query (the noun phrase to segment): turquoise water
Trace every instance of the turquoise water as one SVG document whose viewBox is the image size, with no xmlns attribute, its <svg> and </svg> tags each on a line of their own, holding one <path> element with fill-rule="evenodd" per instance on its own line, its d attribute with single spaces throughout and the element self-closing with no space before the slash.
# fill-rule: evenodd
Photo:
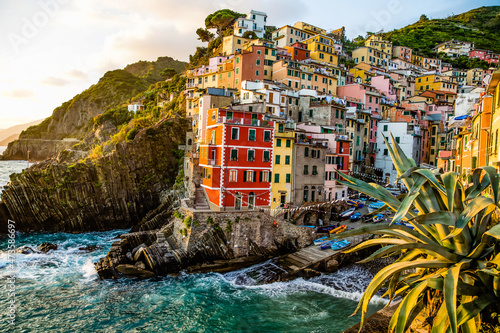
<svg viewBox="0 0 500 333">
<path fill-rule="evenodd" d="M 367 272 L 358 267 L 352 267 L 334 274 L 324 275 L 307 281 L 300 279 L 294 281 L 259 285 L 251 278 L 268 263 L 225 274 L 199 274 L 143 280 L 122 279 L 114 281 L 100 281 L 92 264 L 106 254 L 114 238 L 125 230 L 108 232 L 77 234 L 19 234 L 16 240 L 16 247 L 27 246 L 35 248 L 42 242 L 58 243 L 58 250 L 43 254 L 15 254 L 16 296 L 16 316 L 15 327 L 4 324 L 7 319 L 8 297 L 5 290 L 6 277 L 11 273 L 6 254 L 7 239 L 0 240 L 0 277 L 2 284 L 0 291 L 0 331 L 5 332 L 181 332 L 340 332 L 358 322 L 358 317 L 349 318 L 367 282 Z M 100 249 L 90 254 L 78 249 L 87 245 L 100 245 Z M 372 306 L 372 312 L 384 304 L 383 300 L 377 299 Z"/>
<path fill-rule="evenodd" d="M 118 230 L 109 232 L 74 234 L 17 234 L 15 247 L 28 246 L 34 249 L 43 241 L 58 244 L 58 250 L 43 254 L 14 254 L 14 270 L 8 263 L 8 239 L 0 239 L 0 332 L 327 332 L 331 333 L 340 332 L 358 322 L 360 317 L 349 317 L 355 308 L 371 276 L 369 272 L 356 266 L 350 267 L 333 274 L 326 274 L 306 281 L 302 279 L 286 282 L 261 285 L 254 278 L 267 274 L 266 268 L 273 264 L 268 262 L 242 270 L 225 274 L 199 274 L 143 280 L 99 280 L 93 264 L 107 253 L 115 237 L 127 230 Z M 0 185 L 5 185 L 11 172 L 19 172 L 27 166 L 25 161 L 0 161 Z M 7 324 L 10 297 L 6 289 L 11 287 L 6 280 L 11 275 L 15 275 L 15 326 Z M 369 310 L 375 311 L 386 302 L 376 297 Z M 79 249 L 88 245 L 99 245 L 98 250 L 88 253 Z"/>
</svg>

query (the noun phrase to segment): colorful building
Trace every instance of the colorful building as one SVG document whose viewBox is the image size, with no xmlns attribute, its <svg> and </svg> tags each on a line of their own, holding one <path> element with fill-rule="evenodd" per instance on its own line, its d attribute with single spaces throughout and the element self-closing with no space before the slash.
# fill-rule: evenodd
<svg viewBox="0 0 500 333">
<path fill-rule="evenodd" d="M 204 190 L 206 197 L 211 209 L 216 211 L 251 210 L 270 206 L 272 173 L 274 122 L 265 120 L 264 113 L 252 112 L 250 106 L 238 107 L 234 106 L 229 109 L 211 109 L 207 110 L 206 127 L 206 134 L 198 141 L 200 149 L 199 158 L 199 164 L 202 169 L 203 178 L 201 186 Z"/>
<path fill-rule="evenodd" d="M 311 59 L 318 61 L 327 63 L 333 65 L 337 65 L 338 61 L 337 53 L 334 46 L 337 41 L 333 38 L 328 37 L 324 35 L 316 35 L 316 36 L 306 39 L 302 42 L 307 45 L 308 50 L 310 51 L 310 55 Z"/>
<path fill-rule="evenodd" d="M 291 123 L 275 122 L 274 151 L 274 158 L 272 183 L 271 206 L 270 204 L 271 212 L 275 214 L 278 212 L 288 204 L 289 206 L 294 200 L 294 171 L 295 161 L 294 157 L 295 145 L 295 124 Z"/>
<path fill-rule="evenodd" d="M 423 75 L 415 79 L 415 92 L 418 93 L 422 92 L 425 90 L 429 90 L 446 91 L 456 93 L 457 91 L 457 84 L 454 79 L 454 77 L 446 76 L 435 74 L 426 74 L 428 75 Z"/>
</svg>

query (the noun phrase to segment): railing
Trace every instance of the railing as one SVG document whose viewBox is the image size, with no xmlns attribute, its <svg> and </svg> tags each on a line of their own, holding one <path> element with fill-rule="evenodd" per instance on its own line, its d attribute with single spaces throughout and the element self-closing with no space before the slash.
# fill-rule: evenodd
<svg viewBox="0 0 500 333">
<path fill-rule="evenodd" d="M 254 119 L 236 118 L 227 119 L 226 117 L 219 117 L 218 119 L 218 123 L 235 124 L 254 126 L 263 127 L 271 127 L 275 124 L 271 121 Z"/>
<path fill-rule="evenodd" d="M 220 165 L 220 160 L 218 159 L 209 159 L 208 161 L 208 165 L 216 166 L 220 166 L 221 164 Z"/>
<path fill-rule="evenodd" d="M 248 28 L 248 25 L 243 23 L 238 23 L 237 27 L 246 28 Z"/>
</svg>

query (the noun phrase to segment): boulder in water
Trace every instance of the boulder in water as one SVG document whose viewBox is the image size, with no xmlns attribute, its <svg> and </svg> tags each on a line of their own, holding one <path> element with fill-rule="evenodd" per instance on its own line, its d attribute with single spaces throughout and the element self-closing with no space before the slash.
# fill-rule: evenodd
<svg viewBox="0 0 500 333">
<path fill-rule="evenodd" d="M 16 252 L 22 254 L 28 254 L 39 253 L 39 252 L 35 250 L 30 247 L 26 246 L 24 246 L 17 249 Z"/>
<path fill-rule="evenodd" d="M 327 261 L 325 267 L 326 272 L 333 273 L 337 271 L 338 269 L 339 264 L 337 260 L 333 259 Z"/>
<path fill-rule="evenodd" d="M 96 250 L 101 248 L 100 246 L 94 245 L 88 245 L 84 247 L 80 247 L 79 250 L 82 251 L 88 252 L 92 252 L 96 251 Z"/>
<path fill-rule="evenodd" d="M 146 269 L 146 265 L 141 261 L 139 261 L 135 263 L 136 268 L 137 267 L 145 270 Z"/>
<path fill-rule="evenodd" d="M 155 276 L 155 274 L 154 273 L 150 271 L 133 265 L 127 264 L 121 264 L 115 267 L 115 269 L 119 272 L 127 276 L 137 277 L 144 278 L 151 278 Z"/>
<path fill-rule="evenodd" d="M 57 250 L 57 245 L 52 243 L 44 242 L 45 243 L 41 243 L 38 247 L 38 250 L 42 252 L 42 253 L 46 253 L 50 251 L 51 250 Z"/>
</svg>

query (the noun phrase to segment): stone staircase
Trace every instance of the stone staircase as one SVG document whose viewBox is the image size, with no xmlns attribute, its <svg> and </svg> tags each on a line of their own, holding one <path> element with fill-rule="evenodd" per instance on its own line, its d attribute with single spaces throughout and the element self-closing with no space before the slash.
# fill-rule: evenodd
<svg viewBox="0 0 500 333">
<path fill-rule="evenodd" d="M 205 190 L 201 187 L 197 187 L 199 188 L 196 188 L 195 199 L 195 208 L 198 210 L 210 210 L 210 208 L 205 196 L 204 191 Z"/>
</svg>

